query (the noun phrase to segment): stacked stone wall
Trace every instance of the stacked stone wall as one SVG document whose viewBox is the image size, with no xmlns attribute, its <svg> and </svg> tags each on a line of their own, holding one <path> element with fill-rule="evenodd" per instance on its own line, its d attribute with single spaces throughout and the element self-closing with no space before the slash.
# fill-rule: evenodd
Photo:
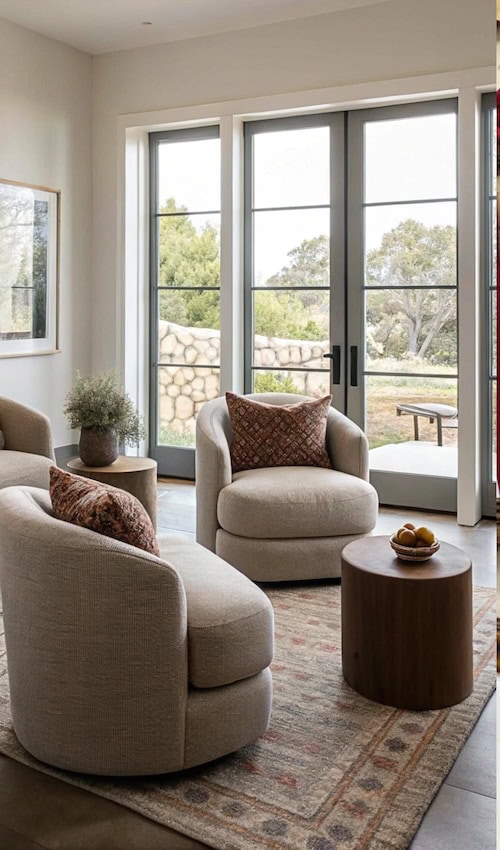
<svg viewBox="0 0 500 850">
<path fill-rule="evenodd" d="M 160 362 L 166 365 L 160 369 L 160 426 L 171 431 L 194 433 L 195 415 L 204 402 L 220 395 L 219 380 L 220 348 L 220 330 L 192 328 L 160 320 L 159 327 L 159 344 Z M 326 362 L 322 355 L 328 351 L 328 341 L 317 342 L 292 340 L 255 335 L 254 365 L 285 370 L 291 368 L 324 369 Z M 327 392 L 328 374 L 292 372 L 298 393 L 315 396 Z"/>
</svg>

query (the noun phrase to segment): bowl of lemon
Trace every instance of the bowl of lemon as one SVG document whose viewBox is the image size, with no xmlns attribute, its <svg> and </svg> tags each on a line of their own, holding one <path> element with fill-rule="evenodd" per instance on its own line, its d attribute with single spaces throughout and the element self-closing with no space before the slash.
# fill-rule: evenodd
<svg viewBox="0 0 500 850">
<path fill-rule="evenodd" d="M 390 538 L 390 545 L 400 559 L 407 561 L 418 562 L 426 561 L 434 555 L 440 548 L 440 544 L 432 530 L 425 526 L 417 527 L 409 521 L 394 533 Z"/>
</svg>

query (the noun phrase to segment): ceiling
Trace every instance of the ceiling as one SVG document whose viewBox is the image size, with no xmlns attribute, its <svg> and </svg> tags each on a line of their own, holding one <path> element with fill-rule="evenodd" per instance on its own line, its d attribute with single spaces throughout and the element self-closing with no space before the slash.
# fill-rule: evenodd
<svg viewBox="0 0 500 850">
<path fill-rule="evenodd" d="M 0 0 L 0 17 L 4 19 L 92 54 L 103 53 L 259 26 L 266 24 L 309 17 L 326 13 L 387 2 L 389 0 Z"/>
</svg>

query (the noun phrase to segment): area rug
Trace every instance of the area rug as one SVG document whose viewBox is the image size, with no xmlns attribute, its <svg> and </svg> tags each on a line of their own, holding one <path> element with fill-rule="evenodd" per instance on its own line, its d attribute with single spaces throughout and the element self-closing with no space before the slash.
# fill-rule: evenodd
<svg viewBox="0 0 500 850">
<path fill-rule="evenodd" d="M 0 752 L 53 776 L 107 798 L 219 850 L 403 850 L 407 848 L 421 820 L 477 720 L 495 685 L 495 591 L 476 587 L 474 597 L 474 691 L 468 699 L 451 709 L 423 712 L 400 711 L 363 699 L 344 682 L 341 670 L 340 637 L 340 587 L 325 583 L 315 586 L 282 588 L 268 591 L 276 613 L 276 652 L 273 666 L 274 696 L 272 721 L 267 734 L 256 743 L 214 763 L 181 775 L 126 779 L 88 777 L 50 768 L 29 756 L 16 739 L 10 722 L 5 652 L 0 657 Z"/>
</svg>

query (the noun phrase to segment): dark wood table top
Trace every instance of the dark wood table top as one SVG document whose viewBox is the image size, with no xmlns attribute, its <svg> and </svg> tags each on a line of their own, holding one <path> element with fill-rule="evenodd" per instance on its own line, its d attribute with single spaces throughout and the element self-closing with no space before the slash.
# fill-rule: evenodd
<svg viewBox="0 0 500 850">
<path fill-rule="evenodd" d="M 392 549 L 389 542 L 389 536 L 374 536 L 365 537 L 350 543 L 343 549 L 342 559 L 358 570 L 377 575 L 404 580 L 436 580 L 461 575 L 471 569 L 471 561 L 464 551 L 448 543 L 440 541 L 440 549 L 428 560 L 421 563 L 404 561 L 400 560 Z"/>
</svg>

